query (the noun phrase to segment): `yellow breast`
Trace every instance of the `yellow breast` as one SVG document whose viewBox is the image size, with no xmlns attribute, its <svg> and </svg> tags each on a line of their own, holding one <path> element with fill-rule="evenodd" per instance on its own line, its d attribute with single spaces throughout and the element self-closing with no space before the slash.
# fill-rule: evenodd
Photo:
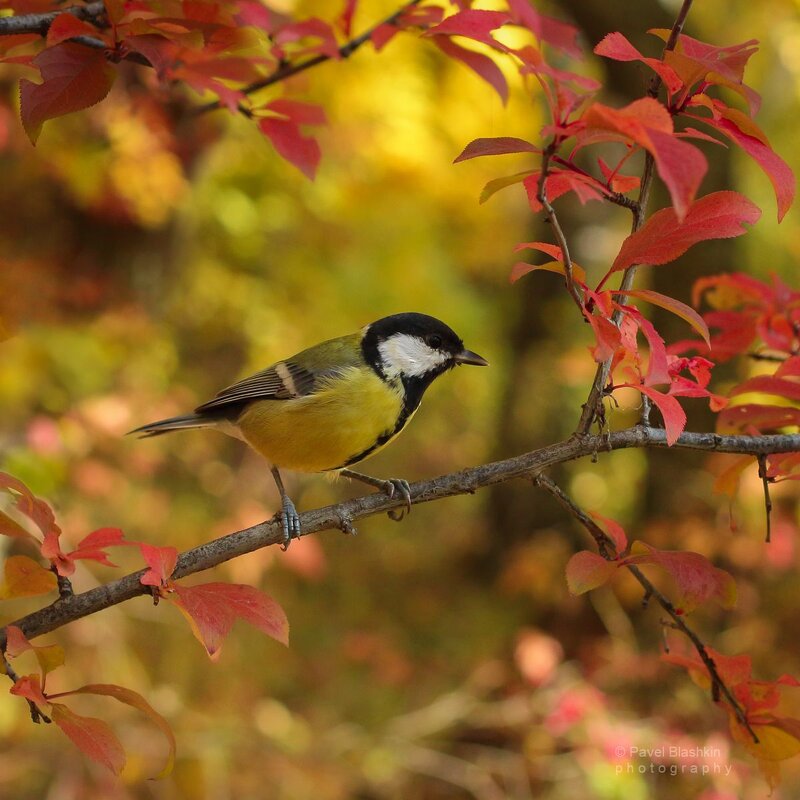
<svg viewBox="0 0 800 800">
<path fill-rule="evenodd" d="M 392 437 L 403 406 L 403 387 L 388 384 L 370 369 L 352 367 L 324 382 L 313 394 L 288 400 L 260 400 L 249 405 L 238 419 L 238 426 L 245 440 L 275 466 L 305 472 L 317 472 L 340 468 L 371 449 L 382 438 L 387 439 L 380 446 L 387 443 Z"/>
</svg>

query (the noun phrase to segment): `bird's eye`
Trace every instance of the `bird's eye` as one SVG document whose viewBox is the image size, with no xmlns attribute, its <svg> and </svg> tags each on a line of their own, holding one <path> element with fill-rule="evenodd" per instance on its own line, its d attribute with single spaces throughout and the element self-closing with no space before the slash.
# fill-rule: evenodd
<svg viewBox="0 0 800 800">
<path fill-rule="evenodd" d="M 442 345 L 442 341 L 441 336 L 436 334 L 432 334 L 426 337 L 426 342 L 431 348 L 435 349 L 439 349 Z"/>
</svg>

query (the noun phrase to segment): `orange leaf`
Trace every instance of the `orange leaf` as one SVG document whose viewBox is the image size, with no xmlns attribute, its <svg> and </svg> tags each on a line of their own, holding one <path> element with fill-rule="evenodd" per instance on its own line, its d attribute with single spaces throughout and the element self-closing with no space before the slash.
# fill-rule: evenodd
<svg viewBox="0 0 800 800">
<path fill-rule="evenodd" d="M 177 549 L 171 546 L 163 547 L 157 547 L 141 541 L 138 545 L 143 557 L 149 568 L 140 579 L 140 583 L 147 586 L 162 586 L 166 584 L 174 571 L 177 563 L 178 553 Z"/>
<path fill-rule="evenodd" d="M 186 617 L 196 638 L 203 644 L 212 660 L 216 660 L 223 642 L 229 633 L 236 618 L 240 618 L 282 643 L 288 645 L 288 622 L 282 608 L 271 598 L 254 587 L 240 584 L 210 583 L 191 587 L 174 584 L 175 594 L 170 598 Z"/>
<path fill-rule="evenodd" d="M 41 709 L 47 708 L 49 702 L 43 693 L 41 686 L 39 675 L 26 675 L 17 680 L 9 690 L 11 694 L 23 697 L 37 705 Z"/>
<path fill-rule="evenodd" d="M 44 535 L 52 531 L 61 532 L 55 523 L 55 519 L 52 509 L 43 500 L 36 498 L 28 487 L 20 480 L 6 473 L 0 472 L 0 488 L 10 490 L 14 498 L 17 509 L 34 522 Z"/>
<path fill-rule="evenodd" d="M 111 728 L 103 720 L 79 715 L 64 705 L 56 703 L 51 708 L 51 719 L 79 749 L 89 758 L 103 765 L 118 776 L 126 764 L 126 756 L 121 744 Z"/>
<path fill-rule="evenodd" d="M 16 555 L 8 558 L 4 565 L 4 580 L 0 587 L 0 599 L 37 596 L 57 589 L 57 580 L 54 574 L 29 557 L 22 555 Z"/>
</svg>

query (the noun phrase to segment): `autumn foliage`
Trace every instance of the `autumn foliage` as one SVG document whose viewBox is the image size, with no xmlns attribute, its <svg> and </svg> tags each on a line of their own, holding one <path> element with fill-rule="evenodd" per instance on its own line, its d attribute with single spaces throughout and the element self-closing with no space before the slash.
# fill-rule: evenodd
<svg viewBox="0 0 800 800">
<path fill-rule="evenodd" d="M 598 376 L 577 436 L 605 423 L 604 402 L 613 403 L 623 389 L 641 396 L 643 425 L 663 425 L 668 446 L 680 443 L 687 424 L 685 402 L 701 398 L 715 415 L 719 437 L 796 433 L 800 428 L 800 294 L 776 277 L 767 283 L 737 271 L 698 279 L 691 306 L 671 296 L 632 285 L 637 269 L 674 269 L 674 262 L 698 243 L 743 236 L 763 215 L 750 199 L 731 189 L 701 194 L 708 163 L 702 143 L 738 148 L 756 163 L 772 187 L 776 219 L 782 220 L 795 200 L 795 177 L 755 120 L 761 97 L 745 81 L 746 65 L 758 48 L 755 40 L 727 46 L 699 41 L 678 30 L 653 30 L 651 54 L 643 54 L 620 32 L 611 32 L 593 48 L 598 58 L 642 64 L 651 74 L 646 95 L 619 108 L 597 100 L 603 87 L 582 72 L 577 29 L 523 0 L 508 0 L 501 10 L 474 9 L 468 0 L 448 5 L 414 0 L 355 37 L 353 27 L 356 2 L 348 0 L 336 19 L 292 18 L 253 0 L 214 3 L 165 0 L 117 0 L 72 7 L 20 0 L 9 4 L 14 14 L 55 12 L 42 29 L 18 32 L 0 31 L 0 61 L 20 71 L 20 120 L 32 144 L 47 134 L 46 121 L 102 103 L 122 72 L 136 71 L 152 93 L 191 96 L 194 114 L 216 111 L 240 116 L 264 135 L 264 144 L 313 181 L 323 154 L 313 132 L 327 124 L 325 109 L 309 101 L 285 79 L 325 61 L 340 61 L 364 45 L 379 53 L 398 35 L 413 36 L 474 73 L 506 102 L 510 70 L 545 107 L 548 116 L 537 141 L 498 135 L 465 143 L 455 162 L 523 153 L 529 167 L 508 176 L 499 172 L 480 192 L 480 203 L 513 186 L 533 213 L 550 222 L 552 241 L 519 242 L 515 252 L 533 256 L 510 267 L 510 282 L 553 279 L 538 272 L 556 273 L 573 303 L 573 324 L 586 331 Z M 239 618 L 281 643 L 288 644 L 288 621 L 279 603 L 249 584 L 176 581 L 177 548 L 129 540 L 121 529 L 108 527 L 90 532 L 71 550 L 63 546 L 53 509 L 17 478 L 0 472 L 9 512 L 0 511 L 0 532 L 25 550 L 4 560 L 0 599 L 70 593 L 69 580 L 80 560 L 113 568 L 113 548 L 137 548 L 143 567 L 139 579 L 155 599 L 178 609 L 212 660 Z M 586 520 L 597 548 L 574 553 L 565 570 L 570 592 L 581 595 L 615 580 L 620 572 L 667 575 L 673 588 L 664 608 L 681 620 L 713 603 L 729 611 L 737 603 L 736 577 L 700 553 L 659 548 L 627 535 L 619 523 L 592 509 Z M 799 684 L 788 674 L 771 681 L 754 679 L 749 655 L 724 655 L 688 636 L 694 649 L 681 655 L 674 646 L 662 656 L 710 692 L 728 720 L 732 738 L 748 749 L 771 784 L 779 783 L 779 762 L 800 752 L 800 721 L 775 713 L 782 692 Z M 167 772 L 174 758 L 175 742 L 167 722 L 137 692 L 109 684 L 90 684 L 68 691 L 50 692 L 49 676 L 66 658 L 57 645 L 33 645 L 19 626 L 6 626 L 4 670 L 13 679 L 11 693 L 29 702 L 34 719 L 48 718 L 89 757 L 119 774 L 126 760 L 120 742 L 105 721 L 80 715 L 62 700 L 82 693 L 111 697 L 144 713 L 168 740 Z M 599 281 L 570 256 L 569 238 L 557 216 L 567 198 L 612 204 L 633 216 L 632 228 Z M 745 470 L 756 470 L 765 485 L 800 479 L 800 451 L 755 455 L 729 455 L 716 476 L 716 490 L 733 498 Z M 714 366 L 741 356 L 755 356 L 772 370 L 720 391 L 714 383 Z M 648 316 L 654 306 L 686 322 L 686 338 L 667 342 Z M 655 175 L 664 183 L 670 205 L 648 214 L 647 200 Z M 17 675 L 12 662 L 27 652 L 35 658 L 39 673 Z"/>
</svg>

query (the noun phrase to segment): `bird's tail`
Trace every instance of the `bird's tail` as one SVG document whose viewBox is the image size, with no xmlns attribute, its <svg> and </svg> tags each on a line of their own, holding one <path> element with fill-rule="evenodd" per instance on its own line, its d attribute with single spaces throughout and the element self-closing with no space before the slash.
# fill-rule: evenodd
<svg viewBox="0 0 800 800">
<path fill-rule="evenodd" d="M 177 430 L 209 427 L 214 425 L 214 420 L 195 414 L 179 416 L 152 422 L 128 432 L 130 434 L 139 434 L 139 438 L 146 438 L 160 435 Z"/>
</svg>

